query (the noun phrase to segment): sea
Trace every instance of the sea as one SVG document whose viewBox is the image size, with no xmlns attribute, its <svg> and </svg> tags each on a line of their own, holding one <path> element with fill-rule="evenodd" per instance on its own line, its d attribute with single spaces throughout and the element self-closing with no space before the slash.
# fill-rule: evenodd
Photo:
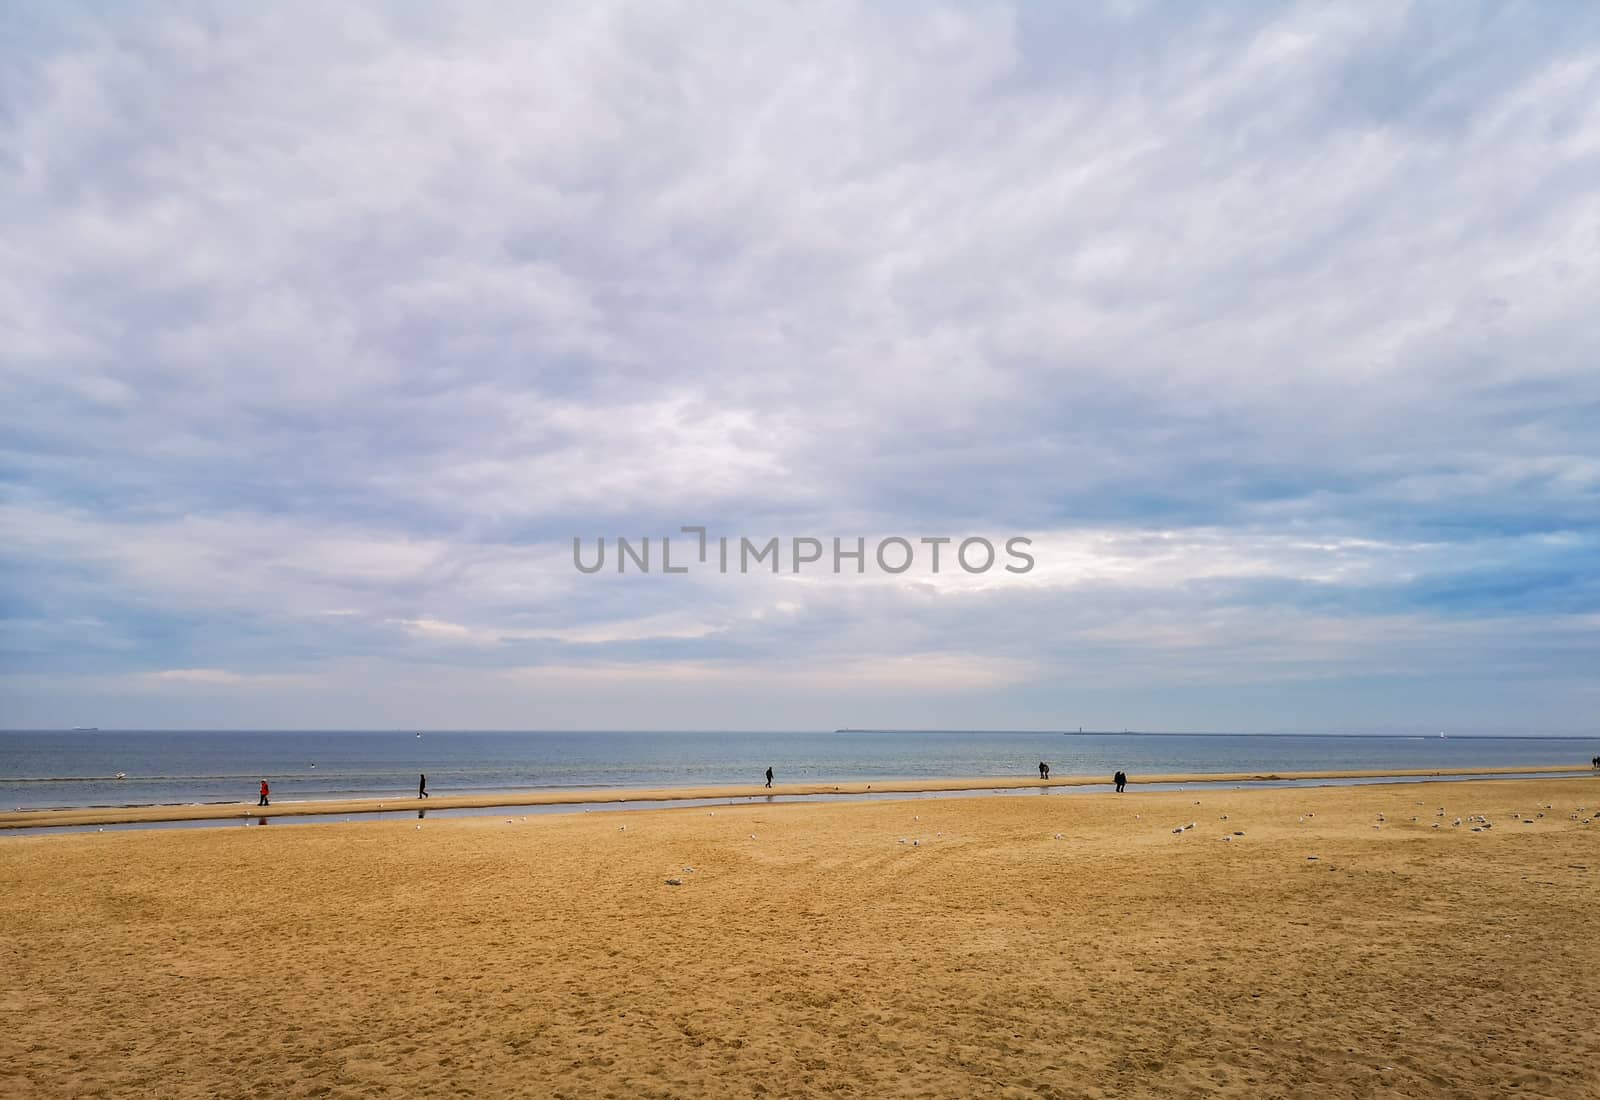
<svg viewBox="0 0 1600 1100">
<path fill-rule="evenodd" d="M 504 731 L 306 731 L 0 730 L 0 810 L 255 802 L 260 780 L 269 781 L 274 802 L 416 795 L 419 774 L 426 774 L 431 795 L 570 790 L 641 789 L 760 784 L 770 766 L 779 784 L 1033 776 L 1042 760 L 1055 777 L 1105 777 L 1122 769 L 1136 784 L 1141 774 L 1525 768 L 1534 769 L 1587 765 L 1600 751 L 1600 737 L 1246 734 L 978 731 L 612 732 Z"/>
</svg>

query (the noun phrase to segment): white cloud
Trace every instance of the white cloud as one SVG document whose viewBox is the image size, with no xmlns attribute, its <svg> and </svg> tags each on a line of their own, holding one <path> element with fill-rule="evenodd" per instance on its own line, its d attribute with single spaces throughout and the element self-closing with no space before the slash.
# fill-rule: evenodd
<svg viewBox="0 0 1600 1100">
<path fill-rule="evenodd" d="M 1457 23 L 1420 8 L 1058 9 L 1001 3 L 907 12 L 850 3 L 777 9 L 317 8 L 51 13 L 0 39 L 0 425 L 4 430 L 8 661 L 51 675 L 85 653 L 137 655 L 134 675 L 221 665 L 244 676 L 371 660 L 402 680 L 423 657 L 497 676 L 505 666 L 732 674 L 789 652 L 824 690 L 959 688 L 980 699 L 1043 693 L 1062 663 L 1129 686 L 1182 680 L 1135 652 L 1213 651 L 1213 681 L 1356 667 L 1363 636 L 1419 617 L 1439 651 L 1475 630 L 1518 604 L 1559 663 L 1587 652 L 1595 594 L 1581 563 L 1594 550 L 1600 275 L 1600 28 L 1589 14 L 1522 12 Z M 1025 577 L 586 579 L 567 564 L 570 537 L 662 534 L 699 521 L 750 536 L 1031 534 L 1039 566 Z"/>
</svg>

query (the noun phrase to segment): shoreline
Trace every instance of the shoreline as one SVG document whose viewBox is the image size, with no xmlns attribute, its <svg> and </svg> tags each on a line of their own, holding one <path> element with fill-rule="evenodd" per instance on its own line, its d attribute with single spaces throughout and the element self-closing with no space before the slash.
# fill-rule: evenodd
<svg viewBox="0 0 1600 1100">
<path fill-rule="evenodd" d="M 14 829 L 225 820 L 256 816 L 287 817 L 338 814 L 377 814 L 417 808 L 433 810 L 486 809 L 509 806 L 589 806 L 631 802 L 657 802 L 784 797 L 959 793 L 971 791 L 1021 791 L 1110 785 L 1106 777 L 1066 776 L 1043 781 L 1036 778 L 979 777 L 788 784 L 657 788 L 515 791 L 462 795 L 439 794 L 424 800 L 398 793 L 394 797 L 284 801 L 262 808 L 249 802 L 37 809 L 0 812 L 0 833 Z M 1181 773 L 1139 776 L 1130 781 L 1130 792 L 1144 785 L 1186 783 L 1210 786 L 1224 783 L 1437 778 L 1477 776 L 1502 777 L 1561 775 L 1568 778 L 1596 774 L 1590 765 L 1436 769 L 1343 770 L 1292 772 Z"/>
</svg>

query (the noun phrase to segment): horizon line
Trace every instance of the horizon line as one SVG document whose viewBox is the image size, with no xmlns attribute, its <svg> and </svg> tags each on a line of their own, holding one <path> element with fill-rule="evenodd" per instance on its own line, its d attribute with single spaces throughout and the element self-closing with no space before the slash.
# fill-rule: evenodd
<svg viewBox="0 0 1600 1100">
<path fill-rule="evenodd" d="M 1556 733 L 1525 730 L 1517 732 L 1423 732 L 1415 730 L 1364 731 L 1336 731 L 1300 729 L 1253 730 L 1183 730 L 1023 728 L 1017 727 L 868 727 L 810 728 L 688 727 L 659 728 L 585 727 L 522 727 L 500 726 L 473 727 L 361 726 L 253 726 L 231 727 L 201 725 L 160 727 L 0 727 L 0 733 L 402 733 L 419 734 L 510 733 L 551 734 L 828 734 L 863 733 L 910 734 L 943 733 L 1090 736 L 1274 736 L 1466 738 L 1536 737 L 1579 740 L 1600 738 L 1600 731 L 1584 733 Z"/>
</svg>

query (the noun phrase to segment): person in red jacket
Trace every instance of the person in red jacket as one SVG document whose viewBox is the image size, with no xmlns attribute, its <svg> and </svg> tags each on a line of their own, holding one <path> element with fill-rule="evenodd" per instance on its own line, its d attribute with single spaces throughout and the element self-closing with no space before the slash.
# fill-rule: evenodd
<svg viewBox="0 0 1600 1100">
<path fill-rule="evenodd" d="M 258 803 L 259 806 L 267 806 L 270 804 L 269 799 L 270 790 L 267 781 L 263 779 L 260 786 L 260 795 Z"/>
</svg>

